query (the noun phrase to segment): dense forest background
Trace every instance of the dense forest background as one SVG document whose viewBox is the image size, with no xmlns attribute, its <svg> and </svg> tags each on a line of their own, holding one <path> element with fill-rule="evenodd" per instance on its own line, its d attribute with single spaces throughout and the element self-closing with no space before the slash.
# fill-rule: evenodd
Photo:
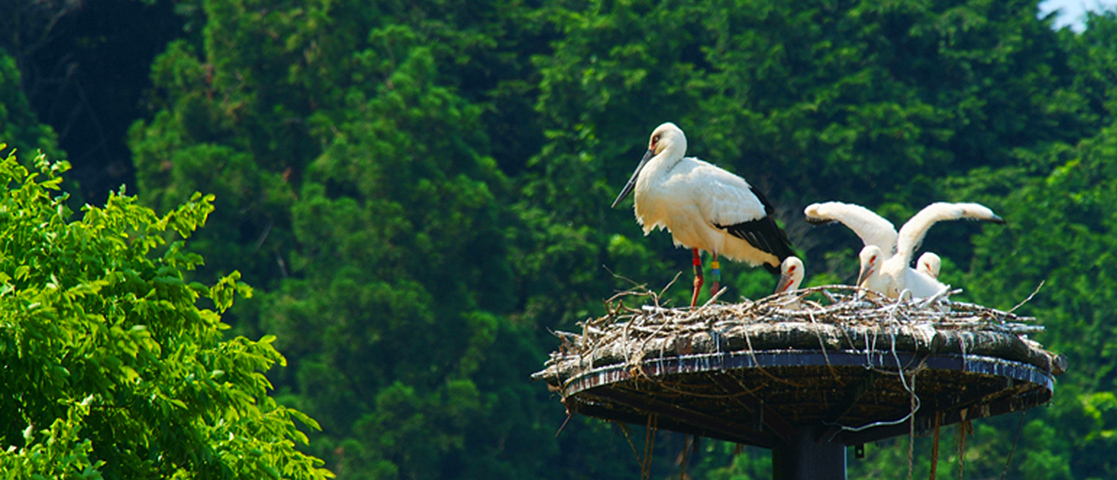
<svg viewBox="0 0 1117 480">
<path fill-rule="evenodd" d="M 936 226 L 924 243 L 944 257 L 943 279 L 966 290 L 959 298 L 1007 310 L 1046 283 L 1021 312 L 1038 317 L 1048 330 L 1035 338 L 1071 361 L 1050 405 L 1020 414 L 978 421 L 962 450 L 945 434 L 938 474 L 972 478 L 1117 479 L 1117 324 L 1111 315 L 1117 293 L 1117 13 L 1090 14 L 1082 32 L 1052 29 L 1053 17 L 1038 18 L 1038 1 L 698 0 L 426 1 L 107 0 L 82 2 L 8 0 L 0 24 L 0 139 L 30 161 L 36 149 L 75 165 L 66 178 L 73 206 L 100 205 L 123 186 L 158 213 L 171 211 L 198 191 L 215 196 L 213 213 L 187 245 L 206 259 L 189 275 L 209 285 L 236 271 L 255 291 L 223 314 L 232 335 L 271 336 L 288 365 L 268 371 L 277 401 L 305 413 L 322 425 L 304 450 L 342 478 L 636 478 L 644 430 L 578 417 L 555 436 L 566 417 L 559 400 L 528 379 L 558 342 L 550 333 L 603 311 L 602 300 L 637 283 L 659 290 L 688 267 L 688 252 L 673 248 L 668 234 L 642 235 L 628 208 L 608 209 L 658 124 L 672 120 L 687 132 L 691 153 L 744 176 L 777 206 L 776 215 L 805 260 L 810 285 L 853 281 L 860 241 L 842 227 L 810 227 L 801 219 L 804 205 L 836 199 L 866 205 L 898 223 L 931 201 L 978 201 L 1008 220 L 1008 227 L 955 223 Z M 719 479 L 768 478 L 771 460 L 765 451 L 703 440 L 686 465 L 688 476 Z M 865 459 L 850 458 L 850 478 L 900 478 L 908 473 L 906 437 L 868 446 Z M 729 298 L 766 295 L 776 280 L 763 270 L 725 264 Z M 654 478 L 678 476 L 685 438 L 661 431 L 653 456 Z M 930 471 L 930 438 L 915 439 L 915 477 Z M 667 292 L 677 306 L 690 299 L 686 281 Z"/>
</svg>

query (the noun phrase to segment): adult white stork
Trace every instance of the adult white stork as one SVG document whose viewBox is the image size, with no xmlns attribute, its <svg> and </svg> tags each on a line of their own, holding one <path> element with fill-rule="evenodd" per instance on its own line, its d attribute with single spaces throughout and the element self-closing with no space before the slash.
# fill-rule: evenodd
<svg viewBox="0 0 1117 480">
<path fill-rule="evenodd" d="M 634 209 L 636 218 L 646 235 L 656 228 L 666 229 L 672 234 L 674 245 L 692 248 L 695 277 L 691 307 L 696 305 L 699 290 L 704 281 L 699 249 L 712 253 L 711 266 L 714 280 L 711 286 L 712 293 L 718 290 L 719 272 L 718 255 L 753 265 L 764 264 L 773 272 L 777 271 L 782 261 L 793 254 L 788 237 L 770 215 L 773 209 L 762 193 L 754 189 L 742 178 L 700 159 L 685 156 L 687 141 L 683 131 L 673 123 L 668 122 L 657 127 L 651 135 L 647 151 L 624 187 L 612 204 L 612 209 L 634 190 Z"/>
<path fill-rule="evenodd" d="M 984 206 L 974 203 L 952 203 L 938 202 L 927 206 L 905 223 L 898 234 L 891 222 L 862 206 L 837 202 L 827 202 L 809 205 L 804 211 L 808 222 L 818 224 L 836 221 L 844 224 L 861 238 L 865 246 L 860 255 L 861 267 L 858 282 L 859 286 L 884 293 L 895 299 L 909 282 L 913 296 L 918 298 L 932 295 L 945 287 L 933 277 L 910 268 L 911 258 L 931 226 L 940 221 L 967 219 L 1004 223 L 1003 219 Z M 912 271 L 909 275 L 900 266 Z M 921 295 L 936 287 L 935 291 Z M 877 248 L 872 251 L 869 246 Z"/>
<path fill-rule="evenodd" d="M 933 278 L 937 279 L 941 270 L 941 258 L 936 254 L 932 252 L 925 252 L 916 260 L 916 270 Z"/>
<path fill-rule="evenodd" d="M 782 261 L 780 271 L 781 275 L 774 292 L 776 294 L 789 292 L 799 289 L 801 283 L 805 275 L 803 263 L 797 256 L 790 256 Z"/>
</svg>

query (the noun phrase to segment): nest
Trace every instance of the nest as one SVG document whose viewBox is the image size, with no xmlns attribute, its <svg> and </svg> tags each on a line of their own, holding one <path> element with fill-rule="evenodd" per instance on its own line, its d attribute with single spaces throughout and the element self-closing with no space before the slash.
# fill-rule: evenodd
<svg viewBox="0 0 1117 480">
<path fill-rule="evenodd" d="M 634 291 L 607 301 L 608 314 L 578 323 L 581 333 L 555 332 L 561 344 L 532 379 L 542 380 L 561 395 L 569 411 L 603 418 L 642 423 L 656 415 L 661 427 L 768 447 L 802 426 L 821 423 L 852 432 L 875 426 L 915 427 L 908 420 L 926 427 L 1029 408 L 1050 399 L 1054 376 L 1067 370 L 1066 358 L 1047 351 L 1026 335 L 1045 330 L 1034 318 L 969 303 L 947 301 L 946 292 L 929 299 L 895 301 L 855 287 L 834 285 L 804 289 L 735 304 L 708 303 L 698 308 L 663 308 L 653 292 L 642 293 L 652 304 L 633 309 L 623 303 Z M 850 435 L 849 443 L 895 434 L 881 427 L 875 437 Z"/>
<path fill-rule="evenodd" d="M 622 363 L 638 369 L 642 360 L 687 354 L 782 349 L 861 350 L 891 350 L 915 353 L 948 353 L 984 355 L 1028 363 L 1056 375 L 1066 370 L 1065 358 L 1044 350 L 1040 344 L 1027 338 L 1027 333 L 1042 332 L 1045 327 L 1034 324 L 1037 319 L 970 303 L 953 302 L 939 298 L 897 301 L 855 287 L 832 285 L 804 289 L 736 304 L 711 303 L 694 309 L 645 305 L 637 309 L 626 307 L 620 299 L 608 302 L 609 312 L 601 317 L 580 322 L 581 333 L 554 332 L 561 341 L 559 350 L 551 353 L 544 370 L 532 376 L 557 386 L 561 380 L 598 366 Z M 804 298 L 819 293 L 826 301 L 811 301 Z"/>
</svg>

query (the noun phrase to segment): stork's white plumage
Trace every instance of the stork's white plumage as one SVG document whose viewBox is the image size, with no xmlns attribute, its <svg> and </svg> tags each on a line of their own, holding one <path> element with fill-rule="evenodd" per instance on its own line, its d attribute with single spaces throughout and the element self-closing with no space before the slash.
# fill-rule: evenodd
<svg viewBox="0 0 1117 480">
<path fill-rule="evenodd" d="M 803 263 L 798 257 L 792 256 L 786 258 L 781 264 L 780 271 L 781 275 L 774 293 L 778 294 L 798 290 L 805 274 Z"/>
<path fill-rule="evenodd" d="M 814 203 L 805 208 L 804 213 L 808 222 L 815 224 L 823 224 L 836 221 L 845 225 L 862 239 L 864 246 L 872 245 L 878 247 L 888 258 L 892 255 L 896 247 L 897 231 L 892 223 L 874 212 L 860 205 L 837 202 Z"/>
<path fill-rule="evenodd" d="M 932 252 L 925 252 L 916 260 L 916 270 L 933 278 L 937 279 L 941 270 L 941 258 L 936 254 Z"/>
<path fill-rule="evenodd" d="M 859 253 L 860 268 L 856 285 L 862 288 L 882 293 L 886 292 L 889 285 L 886 278 L 881 275 L 881 268 L 887 259 L 880 248 L 876 245 L 866 245 Z"/>
<path fill-rule="evenodd" d="M 910 266 L 914 252 L 922 242 L 929 228 L 936 223 L 942 221 L 964 219 L 983 220 L 1001 224 L 1006 222 L 985 206 L 974 203 L 949 203 L 937 202 L 924 208 L 901 227 L 897 240 L 896 253 L 884 263 L 881 269 L 881 274 L 889 284 L 886 294 L 892 298 L 897 298 L 903 290 L 909 290 L 914 298 L 927 298 L 947 287 L 928 274 L 917 271 Z"/>
<path fill-rule="evenodd" d="M 701 263 L 698 250 L 705 250 L 713 255 L 715 280 L 711 290 L 717 289 L 716 264 L 719 255 L 752 265 L 764 264 L 774 273 L 785 258 L 793 255 L 788 237 L 770 215 L 772 208 L 763 195 L 754 189 L 742 178 L 709 163 L 693 157 L 685 157 L 687 142 L 685 135 L 675 124 L 668 122 L 657 127 L 651 135 L 647 152 L 612 205 L 614 207 L 634 190 L 634 208 L 636 217 L 646 235 L 657 228 L 669 230 L 676 246 L 690 247 L 694 253 L 696 278 L 692 306 L 696 304 L 698 291 L 702 284 Z"/>
<path fill-rule="evenodd" d="M 940 221 L 964 219 L 982 220 L 997 223 L 1005 222 L 986 207 L 975 203 L 950 203 L 938 202 L 927 206 L 906 222 L 897 233 L 892 223 L 862 206 L 837 202 L 827 202 L 809 205 L 804 212 L 808 222 L 817 224 L 835 221 L 841 222 L 857 234 L 866 246 L 861 253 L 861 274 L 858 281 L 859 286 L 884 293 L 893 298 L 897 298 L 900 292 L 907 287 L 917 299 L 933 295 L 945 287 L 932 276 L 910 268 L 911 258 L 931 226 Z M 876 262 L 865 263 L 874 257 L 875 252 Z M 868 246 L 875 246 L 877 250 L 868 250 Z"/>
</svg>

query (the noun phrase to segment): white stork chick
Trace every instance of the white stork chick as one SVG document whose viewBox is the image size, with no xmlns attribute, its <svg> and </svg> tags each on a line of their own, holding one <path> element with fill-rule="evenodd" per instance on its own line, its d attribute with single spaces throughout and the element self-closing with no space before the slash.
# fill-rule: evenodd
<svg viewBox="0 0 1117 480">
<path fill-rule="evenodd" d="M 890 274 L 885 274 L 884 264 L 900 256 L 901 248 L 908 249 L 904 266 L 909 265 L 913 254 L 931 226 L 940 221 L 964 219 L 983 220 L 998 223 L 1005 222 L 986 207 L 975 203 L 933 203 L 923 209 L 902 226 L 898 235 L 891 222 L 862 206 L 837 202 L 810 204 L 804 211 L 808 223 L 821 224 L 837 221 L 845 225 L 861 238 L 864 245 L 877 247 L 876 253 L 877 263 L 866 266 L 867 257 L 873 256 L 863 248 L 861 255 L 862 274 L 857 282 L 859 286 L 884 293 L 895 299 L 903 289 L 893 285 L 900 269 L 894 267 Z M 927 275 L 932 281 L 937 275 L 937 269 L 934 276 Z M 912 280 L 921 284 L 929 282 Z M 916 298 L 921 296 L 913 291 Z M 895 293 L 889 293 L 891 288 Z"/>
<path fill-rule="evenodd" d="M 881 268 L 881 275 L 885 277 L 889 284 L 886 293 L 890 298 L 897 298 L 903 290 L 909 290 L 914 298 L 924 298 L 931 297 L 947 287 L 929 274 L 917 271 L 910 266 L 914 252 L 922 242 L 928 229 L 937 222 L 946 220 L 969 219 L 984 220 L 999 224 L 1005 223 L 1003 219 L 995 214 L 988 208 L 976 203 L 945 203 L 939 202 L 927 206 L 909 220 L 901 229 L 897 238 L 896 254 L 889 258 Z"/>
<path fill-rule="evenodd" d="M 856 284 L 859 287 L 881 293 L 885 293 L 888 288 L 888 283 L 886 278 L 881 276 L 880 272 L 883 265 L 887 259 L 878 246 L 874 245 L 867 245 L 859 252 L 860 268 Z"/>
<path fill-rule="evenodd" d="M 885 278 L 880 275 L 881 267 L 886 260 L 892 256 L 896 246 L 897 233 L 892 223 L 870 210 L 860 205 L 837 202 L 814 203 L 805 208 L 804 213 L 808 222 L 814 224 L 824 224 L 836 221 L 845 225 L 861 238 L 864 246 L 859 254 L 860 268 L 856 286 L 884 294 L 888 286 Z"/>
<path fill-rule="evenodd" d="M 937 279 L 941 269 L 941 258 L 936 254 L 932 252 L 925 252 L 917 259 L 916 266 L 916 271 L 926 274 L 931 277 Z"/>
<path fill-rule="evenodd" d="M 788 237 L 770 215 L 773 209 L 762 194 L 754 189 L 742 178 L 700 159 L 685 156 L 687 141 L 683 131 L 669 121 L 657 127 L 650 137 L 648 149 L 628 181 L 613 203 L 613 208 L 635 189 L 634 208 L 636 218 L 646 235 L 656 228 L 666 229 L 672 234 L 674 245 L 692 248 L 695 270 L 695 276 L 692 306 L 696 305 L 698 293 L 703 281 L 699 249 L 711 252 L 714 277 L 711 294 L 717 290 L 719 273 L 717 261 L 719 255 L 752 265 L 764 264 L 773 272 L 777 271 L 782 261 L 793 254 Z"/>
<path fill-rule="evenodd" d="M 774 292 L 776 294 L 785 293 L 799 289 L 801 283 L 804 278 L 804 267 L 802 262 L 798 257 L 792 256 L 786 258 L 781 264 L 780 271 L 781 275 Z"/>
</svg>

